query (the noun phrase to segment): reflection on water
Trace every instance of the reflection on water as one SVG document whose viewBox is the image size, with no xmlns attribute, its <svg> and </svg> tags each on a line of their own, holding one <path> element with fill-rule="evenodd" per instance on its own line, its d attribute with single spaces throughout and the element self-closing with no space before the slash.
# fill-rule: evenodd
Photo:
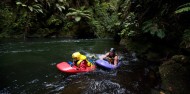
<svg viewBox="0 0 190 94">
<path fill-rule="evenodd" d="M 0 46 L 0 93 L 8 94 L 9 93 L 20 94 L 24 93 L 28 94 L 52 94 L 56 93 L 61 94 L 98 94 L 96 93 L 103 94 L 130 94 L 149 93 L 151 86 L 144 78 L 144 68 L 134 61 L 138 61 L 134 54 L 129 54 L 124 47 L 115 43 L 110 39 L 101 39 L 79 40 L 73 40 L 51 39 L 44 39 L 42 40 L 32 40 L 22 41 L 18 40 L 10 41 L 1 41 Z M 93 56 L 97 57 L 107 52 L 111 47 L 115 47 L 117 50 L 119 55 L 122 60 L 122 66 L 115 70 L 110 71 L 102 69 L 98 67 L 95 71 L 87 73 L 83 73 L 71 75 L 63 73 L 59 71 L 55 67 L 57 63 L 64 61 L 71 61 L 71 54 L 76 51 L 78 51 L 84 54 L 89 58 Z M 134 63 L 129 63 L 132 61 Z"/>
</svg>

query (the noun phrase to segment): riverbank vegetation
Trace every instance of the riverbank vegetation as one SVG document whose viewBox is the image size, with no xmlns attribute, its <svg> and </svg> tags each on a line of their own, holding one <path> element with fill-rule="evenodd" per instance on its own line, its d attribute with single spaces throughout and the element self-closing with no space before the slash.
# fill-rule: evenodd
<svg viewBox="0 0 190 94">
<path fill-rule="evenodd" d="M 179 0 L 175 1 L 169 0 L 104 0 L 30 0 L 19 0 L 15 1 L 7 0 L 3 0 L 0 5 L 0 38 L 42 38 L 60 37 L 79 38 L 113 38 L 122 44 L 126 45 L 126 47 L 129 51 L 133 51 L 137 53 L 138 57 L 149 62 L 154 65 L 159 65 L 158 70 L 155 69 L 155 71 L 159 71 L 163 84 L 163 88 L 166 92 L 179 93 L 183 93 L 184 94 L 189 92 L 188 87 L 189 83 L 187 80 L 190 67 L 189 65 L 190 45 L 190 2 L 187 0 Z M 183 85 L 179 85 L 178 81 L 185 84 Z M 172 78 L 177 77 L 176 80 Z M 184 83 L 188 82 L 187 84 Z"/>
<path fill-rule="evenodd" d="M 104 1 L 94 0 L 90 1 L 86 0 L 80 1 L 82 0 L 67 0 L 69 1 L 63 0 L 34 0 L 30 1 L 26 0 L 22 0 L 13 2 L 6 0 L 3 1 L 5 2 L 1 2 L 1 6 L 0 10 L 1 14 L 1 20 L 0 27 L 1 31 L 0 36 L 2 38 L 23 38 L 46 37 L 57 37 L 92 38 L 96 38 L 94 37 L 103 38 L 108 37 L 114 35 L 112 34 L 116 35 L 115 30 L 117 27 L 117 23 L 119 23 L 118 15 L 117 10 L 117 1 L 108 2 Z"/>
</svg>

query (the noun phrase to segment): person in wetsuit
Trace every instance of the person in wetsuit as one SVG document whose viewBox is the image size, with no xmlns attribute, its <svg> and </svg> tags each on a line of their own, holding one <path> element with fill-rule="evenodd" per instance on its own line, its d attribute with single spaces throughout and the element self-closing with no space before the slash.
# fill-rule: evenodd
<svg viewBox="0 0 190 94">
<path fill-rule="evenodd" d="M 91 62 L 88 61 L 86 56 L 81 54 L 80 52 L 76 52 L 72 54 L 73 62 L 74 64 L 80 68 L 86 69 L 84 68 L 89 67 L 91 66 Z"/>
<path fill-rule="evenodd" d="M 101 59 L 106 60 L 110 63 L 114 65 L 115 66 L 117 66 L 118 62 L 118 54 L 117 56 L 116 52 L 114 48 L 112 48 L 111 47 L 110 52 L 107 53 L 101 57 Z"/>
</svg>

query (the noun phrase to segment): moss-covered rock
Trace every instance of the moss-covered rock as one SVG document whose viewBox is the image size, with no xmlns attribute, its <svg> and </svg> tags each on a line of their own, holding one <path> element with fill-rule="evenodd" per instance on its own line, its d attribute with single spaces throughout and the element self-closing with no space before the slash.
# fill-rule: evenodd
<svg viewBox="0 0 190 94">
<path fill-rule="evenodd" d="M 174 57 L 173 55 L 171 59 L 178 63 L 186 64 L 188 61 L 189 60 L 187 56 L 181 55 L 174 55 Z"/>
<path fill-rule="evenodd" d="M 183 62 L 184 58 L 184 56 L 180 55 L 177 55 L 173 56 L 170 60 L 163 62 L 163 63 L 159 68 L 159 70 L 163 86 L 163 90 L 164 89 L 172 93 L 177 94 L 189 94 L 190 92 L 188 88 L 189 85 L 187 84 L 188 82 L 188 72 L 187 67 L 182 65 L 183 64 L 179 62 Z"/>
</svg>

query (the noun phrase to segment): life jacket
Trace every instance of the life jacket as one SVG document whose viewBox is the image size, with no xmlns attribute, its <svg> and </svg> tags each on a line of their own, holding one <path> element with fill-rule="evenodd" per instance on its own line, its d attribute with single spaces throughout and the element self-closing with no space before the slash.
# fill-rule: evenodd
<svg viewBox="0 0 190 94">
<path fill-rule="evenodd" d="M 117 54 L 113 52 L 109 52 L 108 56 L 109 58 L 109 62 L 113 63 L 114 61 L 115 56 L 117 56 Z"/>
<path fill-rule="evenodd" d="M 87 60 L 86 56 L 82 55 L 80 55 L 80 56 L 76 62 L 76 65 L 79 66 L 81 66 L 79 65 L 83 62 L 87 67 L 91 66 L 91 63 Z"/>
</svg>

